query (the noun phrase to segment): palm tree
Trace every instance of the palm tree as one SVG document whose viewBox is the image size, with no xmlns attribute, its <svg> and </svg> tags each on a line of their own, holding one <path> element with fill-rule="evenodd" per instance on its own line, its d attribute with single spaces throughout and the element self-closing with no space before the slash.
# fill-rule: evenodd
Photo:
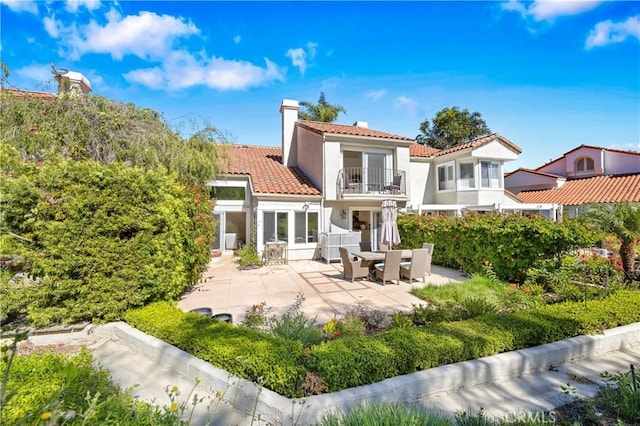
<svg viewBox="0 0 640 426">
<path fill-rule="evenodd" d="M 326 103 L 324 92 L 321 92 L 320 97 L 317 104 L 306 101 L 301 101 L 299 104 L 307 110 L 303 111 L 299 111 L 299 119 L 331 123 L 337 119 L 339 113 L 343 113 L 346 114 L 346 110 L 341 105 L 333 105 Z"/>
<path fill-rule="evenodd" d="M 585 216 L 597 227 L 604 232 L 615 235 L 620 240 L 620 254 L 625 275 L 628 280 L 631 280 L 636 249 L 636 244 L 640 236 L 640 207 L 637 203 L 625 202 L 624 203 L 604 204 L 594 204 L 586 206 L 586 212 Z"/>
</svg>

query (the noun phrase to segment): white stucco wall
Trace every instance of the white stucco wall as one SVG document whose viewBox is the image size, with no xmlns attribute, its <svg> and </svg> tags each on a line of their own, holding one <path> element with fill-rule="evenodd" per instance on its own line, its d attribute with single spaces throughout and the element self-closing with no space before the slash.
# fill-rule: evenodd
<svg viewBox="0 0 640 426">
<path fill-rule="evenodd" d="M 609 151 L 604 151 L 604 174 L 611 174 L 640 173 L 640 153 L 634 154 L 625 153 Z"/>
<path fill-rule="evenodd" d="M 296 150 L 297 156 L 297 163 L 303 173 L 311 179 L 315 185 L 319 188 L 322 193 L 324 189 L 323 172 L 324 156 L 322 136 L 316 133 L 300 128 L 296 127 L 294 138 L 295 143 L 297 146 Z"/>
<path fill-rule="evenodd" d="M 529 173 L 525 171 L 517 171 L 504 178 L 505 188 L 516 194 L 524 190 L 537 190 L 553 188 L 557 186 L 557 179 L 552 177 L 533 173 Z"/>
<path fill-rule="evenodd" d="M 475 158 L 480 158 L 498 160 L 509 161 L 518 159 L 518 154 L 501 143 L 497 140 L 493 141 L 485 144 L 477 148 L 472 151 L 471 156 Z"/>
<path fill-rule="evenodd" d="M 431 162 L 420 159 L 417 159 L 410 162 L 409 170 L 408 174 L 409 178 L 408 203 L 414 206 L 422 204 L 431 204 L 435 202 L 434 192 L 435 188 L 432 175 L 433 175 Z"/>
</svg>

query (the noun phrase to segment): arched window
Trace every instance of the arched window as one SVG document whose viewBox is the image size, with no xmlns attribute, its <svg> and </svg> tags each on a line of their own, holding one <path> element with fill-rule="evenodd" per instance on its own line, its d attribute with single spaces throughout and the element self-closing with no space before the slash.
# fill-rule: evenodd
<svg viewBox="0 0 640 426">
<path fill-rule="evenodd" d="M 592 158 L 588 157 L 580 157 L 576 162 L 576 171 L 578 172 L 589 171 L 593 171 L 594 169 L 594 162 Z"/>
</svg>

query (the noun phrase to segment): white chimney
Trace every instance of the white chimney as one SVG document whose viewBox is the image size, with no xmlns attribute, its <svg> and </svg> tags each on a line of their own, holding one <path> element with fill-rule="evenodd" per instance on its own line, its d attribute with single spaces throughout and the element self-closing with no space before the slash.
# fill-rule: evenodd
<svg viewBox="0 0 640 426">
<path fill-rule="evenodd" d="M 58 83 L 58 94 L 66 92 L 72 94 L 89 94 L 92 90 L 91 85 L 88 79 L 82 74 L 78 72 L 64 70 L 64 72 L 56 73 L 55 77 Z"/>
<path fill-rule="evenodd" d="M 368 129 L 368 122 L 364 121 L 356 121 L 353 125 L 353 126 L 363 128 Z"/>
<path fill-rule="evenodd" d="M 296 149 L 294 141 L 294 136 L 295 124 L 298 119 L 299 105 L 297 100 L 283 99 L 280 109 L 282 120 L 282 146 L 283 156 L 282 160 L 284 165 L 289 166 L 296 166 Z"/>
</svg>

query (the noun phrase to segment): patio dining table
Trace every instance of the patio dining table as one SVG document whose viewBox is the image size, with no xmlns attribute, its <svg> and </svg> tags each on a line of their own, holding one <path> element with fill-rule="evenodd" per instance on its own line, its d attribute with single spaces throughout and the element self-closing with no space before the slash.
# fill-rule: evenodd
<svg viewBox="0 0 640 426">
<path fill-rule="evenodd" d="M 382 251 L 361 251 L 359 252 L 352 252 L 352 256 L 353 255 L 359 258 L 368 263 L 372 264 L 378 261 L 384 261 L 386 252 Z M 412 250 L 402 250 L 402 256 L 401 254 L 402 259 L 412 259 Z"/>
<path fill-rule="evenodd" d="M 381 262 L 384 262 L 385 258 L 385 251 L 361 251 L 359 252 L 351 252 L 352 255 L 362 259 L 362 266 L 367 266 L 369 269 L 369 280 L 376 282 L 374 269 L 374 265 Z M 402 250 L 402 259 L 412 259 L 412 250 Z"/>
</svg>

